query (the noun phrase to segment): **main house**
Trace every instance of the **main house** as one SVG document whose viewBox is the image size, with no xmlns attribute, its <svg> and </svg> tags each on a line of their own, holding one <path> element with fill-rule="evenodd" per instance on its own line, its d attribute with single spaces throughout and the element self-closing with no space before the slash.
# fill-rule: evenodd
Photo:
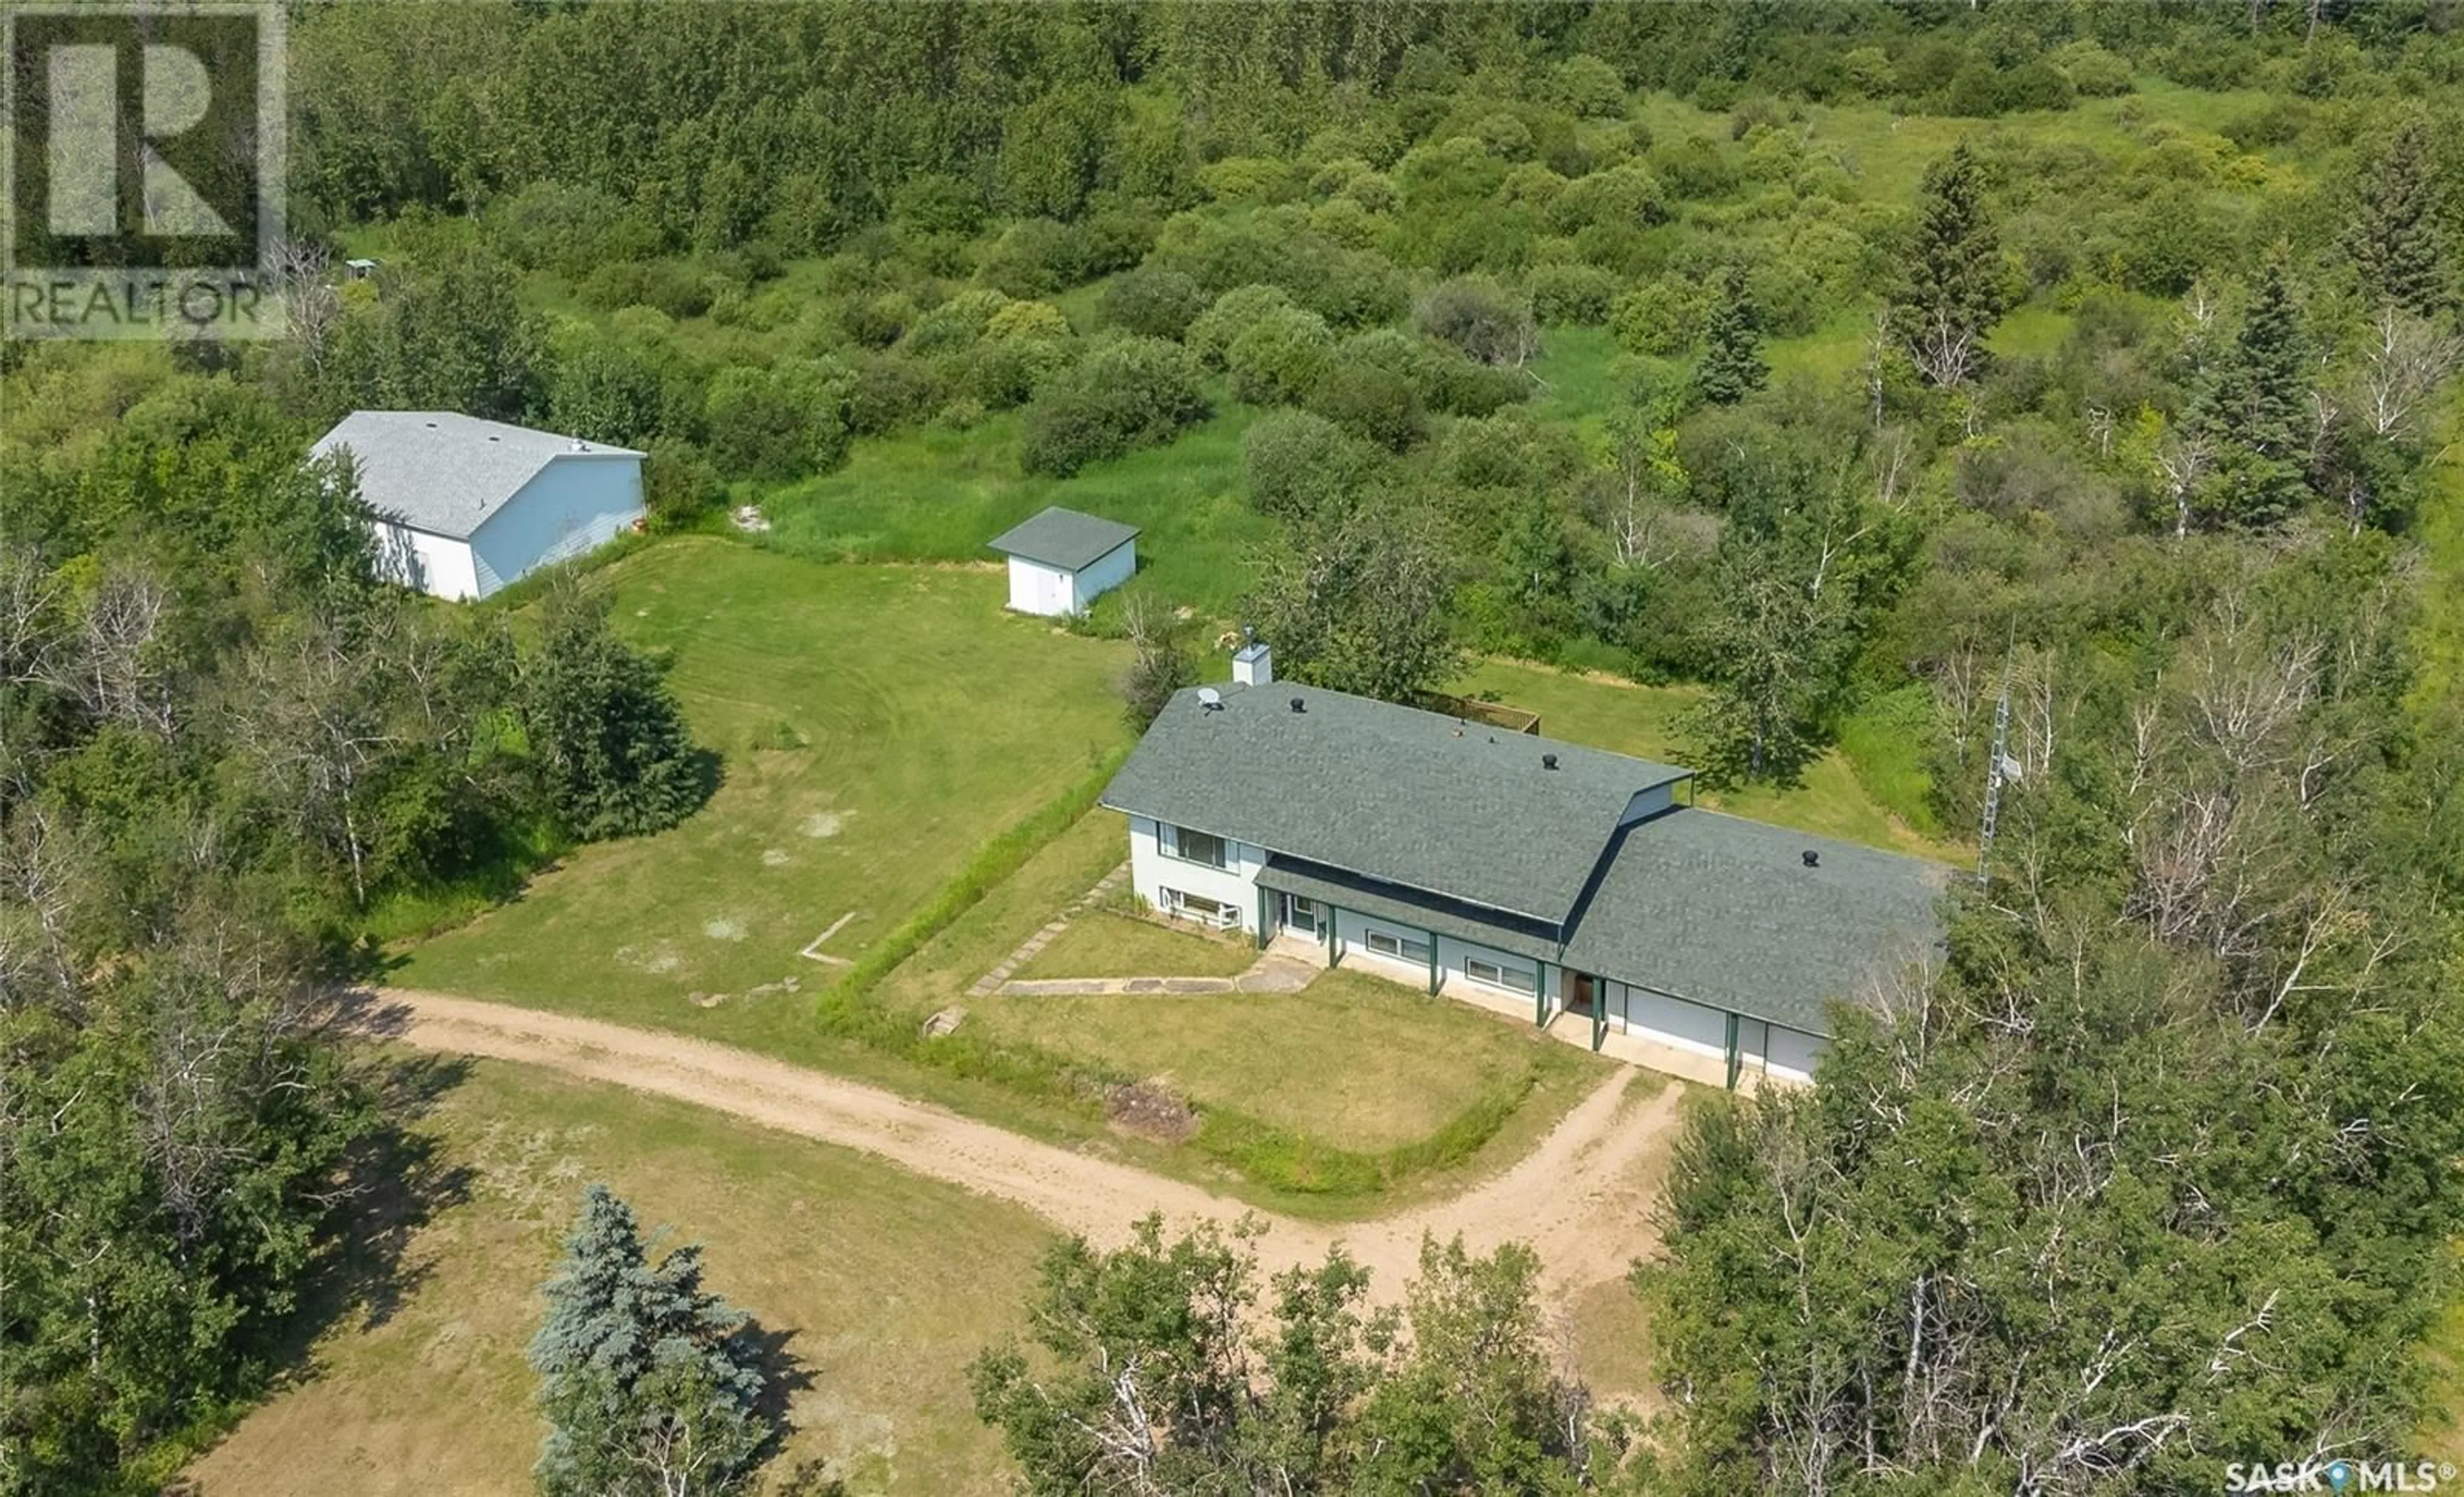
<svg viewBox="0 0 2464 1497">
<path fill-rule="evenodd" d="M 1104 794 L 1103 804 L 1129 816 L 1134 890 L 1155 909 L 1290 947 L 1331 965 L 1348 962 L 1554 1026 L 1570 1016 L 1592 1047 L 1720 1086 L 1756 1077 L 1807 1080 L 1829 1037 L 1828 1002 L 1854 999 L 1866 977 L 1893 964 L 1928 958 L 1938 941 L 1942 869 L 1918 860 L 1702 809 L 1691 804 L 1691 771 L 1317 688 L 1274 684 L 1265 647 L 1252 645 L 1236 659 L 1234 684 L 1176 693 Z"/>
<path fill-rule="evenodd" d="M 406 584 L 447 599 L 481 599 L 534 569 L 581 554 L 610 539 L 644 517 L 643 452 L 451 412 L 362 410 L 351 413 L 315 444 L 314 456 L 348 452 L 363 499 L 375 515 L 385 570 Z"/>
</svg>

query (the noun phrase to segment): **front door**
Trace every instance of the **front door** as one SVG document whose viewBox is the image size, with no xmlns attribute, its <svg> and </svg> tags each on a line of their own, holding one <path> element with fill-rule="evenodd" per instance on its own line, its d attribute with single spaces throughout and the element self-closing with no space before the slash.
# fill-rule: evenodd
<svg viewBox="0 0 2464 1497">
<path fill-rule="evenodd" d="M 1595 999 L 1595 978 L 1591 974 L 1574 972 L 1569 974 L 1570 991 L 1567 1005 L 1569 1011 L 1588 1016 L 1594 1015 Z"/>
<path fill-rule="evenodd" d="M 1315 939 L 1321 933 L 1321 918 L 1319 907 L 1314 901 L 1299 895 L 1287 893 L 1283 896 L 1284 904 L 1282 922 L 1285 928 L 1306 934 Z"/>
</svg>

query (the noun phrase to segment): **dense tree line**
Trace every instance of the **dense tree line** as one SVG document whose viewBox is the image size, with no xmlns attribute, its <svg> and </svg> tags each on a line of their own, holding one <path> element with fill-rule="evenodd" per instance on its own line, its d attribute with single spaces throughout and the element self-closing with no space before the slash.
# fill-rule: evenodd
<svg viewBox="0 0 2464 1497">
<path fill-rule="evenodd" d="M 708 778 L 656 673 L 581 603 L 553 608 L 543 645 L 517 649 L 501 617 L 444 607 L 379 582 L 375 535 L 343 464 L 302 465 L 309 433 L 251 383 L 152 364 L 115 421 L 10 433 L 10 531 L 0 550 L 0 1479 L 11 1491 L 92 1490 L 156 1443 L 204 1430 L 273 1372 L 338 1214 L 364 1183 L 357 1152 L 384 1118 L 385 1088 L 335 1044 L 336 986 L 363 973 L 366 932 L 392 909 L 447 908 L 499 892 L 566 840 L 657 829 L 699 804 Z M 42 359 L 11 375 L 38 385 Z"/>
<path fill-rule="evenodd" d="M 2220 1460 L 2332 1440 L 2396 1442 L 2414 1400 L 2403 1352 L 2447 1287 L 2454 870 L 2464 866 L 2454 718 L 2409 658 L 2409 545 L 2464 345 L 2463 55 L 2441 6 L 1184 4 L 807 6 L 303 6 L 293 338 L 270 346 L 8 350 L 8 548 L 0 554 L 0 1477 L 33 1490 L 93 1477 L 258 1386 L 379 1102 L 324 1038 L 321 995 L 387 911 L 489 895 L 565 840 L 653 830 L 691 810 L 711 782 L 656 674 L 579 594 L 546 599 L 541 644 L 382 587 L 347 472 L 299 466 L 313 434 L 355 405 L 464 409 L 646 449 L 656 519 L 699 524 L 732 485 L 786 486 L 898 429 L 1003 426 L 1023 472 L 1063 477 L 1227 415 L 1243 421 L 1240 494 L 1272 530 L 1243 613 L 1299 679 L 1410 699 L 1484 649 L 1705 686 L 1689 752 L 1714 777 L 1786 780 L 1849 731 L 1876 732 L 1903 761 L 1890 808 L 1929 830 L 1973 828 L 2003 690 L 2015 723 L 1995 878 L 1961 914 L 1945 974 L 1851 1024 L 1814 1094 L 1703 1115 L 1676 1173 L 1670 1260 L 1651 1272 L 1677 1420 L 1670 1480 L 1709 1488 L 2070 1490 L 2197 1485 Z M 1242 1309 L 1181 1347 L 1208 1293 L 1257 1288 L 1237 1246 L 1155 1239 L 1055 1260 L 1030 1356 L 987 1359 L 977 1391 L 1034 1483 L 1197 1489 L 1551 1489 L 1617 1465 L 1529 1339 L 1528 1264 L 1436 1257 L 1404 1326 L 1365 1318 L 1346 1265 L 1275 1285 L 1274 1337 Z M 1899 183 L 1817 127 L 1826 105 L 1963 119 L 1967 135 Z M 1183 619 L 1157 599 L 1127 614 L 1140 719 L 1191 675 Z M 675 1391 L 638 1368 L 555 1409 L 648 1432 Z M 642 1265 L 704 1352 L 729 1334 L 688 1273 Z M 387 246 L 375 280 L 334 284 L 335 236 L 374 224 Z M 2156 80 L 2210 91 L 2198 127 L 2133 94 Z M 1129 1352 L 1166 1357 L 1160 1382 L 1121 1387 Z M 744 1458 L 733 1415 L 691 1435 Z M 1600 350 L 1570 386 L 1550 352 Z"/>
</svg>

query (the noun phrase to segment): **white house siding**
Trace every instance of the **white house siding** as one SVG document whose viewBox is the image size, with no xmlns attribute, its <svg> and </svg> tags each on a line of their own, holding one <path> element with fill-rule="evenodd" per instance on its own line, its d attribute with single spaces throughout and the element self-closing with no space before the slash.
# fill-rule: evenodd
<svg viewBox="0 0 2464 1497">
<path fill-rule="evenodd" d="M 483 596 L 535 569 L 583 553 L 613 539 L 645 514 L 641 459 L 627 454 L 583 452 L 558 456 L 476 528 L 471 539 L 477 595 Z"/>
<path fill-rule="evenodd" d="M 1127 582 L 1135 571 L 1134 540 L 1128 541 L 1071 576 L 1072 585 L 1071 596 L 1073 611 L 1084 613 L 1100 595 Z"/>
<path fill-rule="evenodd" d="M 1674 782 L 1649 787 L 1639 792 L 1632 798 L 1624 814 L 1620 819 L 1620 825 L 1628 825 L 1669 808 L 1674 803 Z"/>
<path fill-rule="evenodd" d="M 470 544 L 462 539 L 440 536 L 405 525 L 382 521 L 378 524 L 381 557 L 386 572 L 397 581 L 443 599 L 461 601 L 482 595 Z"/>
<path fill-rule="evenodd" d="M 1828 1043 L 1820 1037 L 1773 1025 L 1770 1029 L 1770 1039 L 1767 1068 L 1771 1076 L 1797 1082 L 1811 1082 L 1816 1065 Z"/>
<path fill-rule="evenodd" d="M 1259 893 L 1255 881 L 1265 862 L 1265 852 L 1256 847 L 1236 842 L 1226 843 L 1226 867 L 1220 870 L 1182 860 L 1165 851 L 1158 836 L 1158 824 L 1149 817 L 1130 817 L 1133 886 L 1137 895 L 1159 912 L 1173 908 L 1167 890 L 1215 900 L 1231 907 L 1238 913 L 1240 929 L 1257 932 Z"/>
<path fill-rule="evenodd" d="M 1724 1011 L 1620 982 L 1610 982 L 1608 1016 L 1610 1026 L 1639 1038 L 1692 1053 L 1727 1058 L 1728 1015 Z"/>
<path fill-rule="evenodd" d="M 1015 611 L 1043 616 L 1062 616 L 1074 610 L 1074 593 L 1071 573 L 1014 556 L 1008 560 L 1009 590 L 1009 607 Z"/>
</svg>

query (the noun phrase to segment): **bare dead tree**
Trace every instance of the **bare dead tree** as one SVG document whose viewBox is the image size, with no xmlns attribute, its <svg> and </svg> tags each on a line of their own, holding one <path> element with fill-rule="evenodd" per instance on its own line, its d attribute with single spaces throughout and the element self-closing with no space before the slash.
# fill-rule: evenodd
<svg viewBox="0 0 2464 1497">
<path fill-rule="evenodd" d="M 2435 324 L 2390 305 L 2374 318 L 2354 383 L 2353 406 L 2371 433 L 2383 440 L 2396 440 L 2411 429 L 2415 419 L 2464 358 L 2464 339 L 2444 331 Z"/>
</svg>

